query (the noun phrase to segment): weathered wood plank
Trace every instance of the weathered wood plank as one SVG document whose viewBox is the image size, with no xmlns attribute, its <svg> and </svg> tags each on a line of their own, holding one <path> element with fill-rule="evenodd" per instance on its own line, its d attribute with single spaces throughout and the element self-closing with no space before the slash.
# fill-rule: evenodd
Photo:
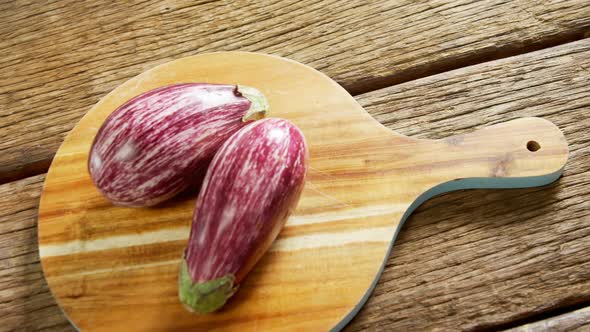
<svg viewBox="0 0 590 332">
<path fill-rule="evenodd" d="M 510 1 L 499 0 L 480 2 L 469 0 L 452 1 L 390 1 L 386 2 L 348 1 L 302 1 L 282 0 L 259 2 L 170 1 L 165 3 L 151 0 L 133 2 L 79 2 L 68 0 L 48 3 L 35 1 L 8 2 L 1 5 L 0 50 L 4 56 L 0 60 L 0 183 L 45 171 L 64 136 L 84 113 L 104 95 L 127 79 L 153 66 L 179 57 L 205 52 L 224 50 L 257 51 L 285 56 L 310 65 L 325 72 L 354 93 L 371 90 L 450 69 L 581 38 L 590 26 L 590 16 L 584 0 L 542 2 L 530 0 Z"/>
<path fill-rule="evenodd" d="M 0 331 L 30 331 L 34 330 L 51 331 L 72 331 L 71 327 L 61 312 L 51 294 L 44 279 L 39 260 L 37 245 L 36 222 L 37 206 L 44 178 L 44 174 L 0 186 L 0 316 L 2 320 Z"/>
<path fill-rule="evenodd" d="M 590 64 L 590 41 L 584 41 L 434 76 L 359 96 L 360 102 L 389 127 L 403 133 L 423 136 L 422 132 L 429 132 L 439 137 L 468 131 L 480 126 L 521 116 L 539 115 L 548 118 L 563 129 L 571 145 L 571 157 L 562 179 L 547 188 L 495 191 L 469 191 L 451 194 L 433 199 L 417 210 L 401 232 L 389 262 L 373 296 L 347 330 L 434 330 L 493 328 L 513 321 L 535 316 L 542 312 L 590 302 L 590 222 L 590 196 L 590 141 L 587 134 L 590 127 L 587 109 L 590 104 L 590 86 L 586 69 Z M 16 258 L 0 257 L 0 265 L 9 269 L 38 263 L 35 235 L 26 229 L 34 225 L 37 201 L 43 177 L 38 176 L 0 186 L 0 233 L 13 232 L 26 235 L 0 237 L 2 248 L 13 248 Z M 21 328 L 25 317 L 33 317 L 28 308 L 39 308 L 50 301 L 41 295 L 34 295 L 42 288 L 21 273 L 0 281 L 3 296 L 0 302 L 37 303 L 41 304 L 2 307 L 2 316 L 13 317 L 5 327 L 9 330 Z M 31 330 L 40 329 L 46 320 L 61 325 L 64 321 L 54 306 L 55 316 L 33 321 Z"/>
<path fill-rule="evenodd" d="M 523 116 L 541 116 L 552 121 L 563 130 L 570 145 L 570 159 L 563 176 L 557 183 L 545 188 L 503 191 L 469 191 L 447 195 L 428 202 L 416 212 L 400 235 L 388 264 L 374 295 L 347 331 L 356 331 L 365 328 L 377 330 L 469 330 L 493 327 L 535 315 L 543 311 L 590 301 L 590 255 L 588 250 L 590 233 L 590 204 L 588 198 L 590 186 L 590 141 L 587 133 L 590 129 L 590 83 L 588 72 L 590 65 L 590 39 L 521 56 L 474 66 L 418 80 L 359 96 L 359 101 L 377 118 L 391 128 L 408 135 L 424 137 L 424 133 L 431 133 L 433 138 L 466 132 L 482 126 Z"/>
<path fill-rule="evenodd" d="M 582 309 L 577 310 L 553 317 L 507 330 L 505 332 L 542 332 L 546 331 L 557 332 L 574 332 L 578 331 L 581 332 L 590 330 L 590 306 Z"/>
</svg>

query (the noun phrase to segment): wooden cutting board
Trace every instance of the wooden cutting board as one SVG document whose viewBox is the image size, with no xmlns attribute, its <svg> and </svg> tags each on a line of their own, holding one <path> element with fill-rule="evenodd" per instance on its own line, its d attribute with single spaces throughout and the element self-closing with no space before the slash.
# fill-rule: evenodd
<svg viewBox="0 0 590 332">
<path fill-rule="evenodd" d="M 537 118 L 523 118 L 491 126 L 472 133 L 439 140 L 414 139 L 394 133 L 377 122 L 340 86 L 322 73 L 299 63 L 278 57 L 252 53 L 231 52 L 199 55 L 163 64 L 128 81 L 106 96 L 88 112 L 68 136 L 57 153 L 46 178 L 39 211 L 39 248 L 44 273 L 52 292 L 70 320 L 82 331 L 172 331 L 176 330 L 303 331 L 339 330 L 355 315 L 370 295 L 379 277 L 402 223 L 418 205 L 434 195 L 464 188 L 505 188 L 539 186 L 557 180 L 569 155 L 564 135 L 550 122 Z M 156 87 L 179 82 L 200 82 L 242 84 L 256 87 L 266 95 L 271 107 L 270 116 L 288 119 L 301 128 L 310 146 L 310 168 L 304 191 L 297 209 L 272 247 L 242 284 L 239 290 L 222 311 L 211 315 L 199 316 L 187 312 L 177 299 L 177 278 L 181 254 L 186 244 L 196 195 L 185 195 L 156 208 L 137 209 L 111 206 L 97 191 L 90 180 L 86 163 L 91 143 L 101 124 L 114 109 L 130 98 Z"/>
</svg>

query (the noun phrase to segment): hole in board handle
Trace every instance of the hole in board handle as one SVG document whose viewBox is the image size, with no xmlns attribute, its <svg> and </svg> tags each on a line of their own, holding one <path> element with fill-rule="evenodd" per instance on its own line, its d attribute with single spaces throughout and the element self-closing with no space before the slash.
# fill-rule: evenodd
<svg viewBox="0 0 590 332">
<path fill-rule="evenodd" d="M 526 146 L 529 151 L 534 152 L 538 151 L 541 147 L 539 143 L 535 141 L 529 141 Z"/>
</svg>

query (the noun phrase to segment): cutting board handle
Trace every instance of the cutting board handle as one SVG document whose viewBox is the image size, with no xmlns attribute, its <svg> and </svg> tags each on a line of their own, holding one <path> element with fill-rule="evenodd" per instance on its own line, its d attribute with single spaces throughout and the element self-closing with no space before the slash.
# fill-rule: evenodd
<svg viewBox="0 0 590 332">
<path fill-rule="evenodd" d="M 428 151 L 423 151 L 427 158 L 436 161 L 430 171 L 438 190 L 449 191 L 460 189 L 479 188 L 516 188 L 540 186 L 553 182 L 560 177 L 568 157 L 568 148 L 566 140 L 561 130 L 552 123 L 541 118 L 529 117 L 494 125 L 465 134 L 427 142 L 424 147 Z"/>
</svg>

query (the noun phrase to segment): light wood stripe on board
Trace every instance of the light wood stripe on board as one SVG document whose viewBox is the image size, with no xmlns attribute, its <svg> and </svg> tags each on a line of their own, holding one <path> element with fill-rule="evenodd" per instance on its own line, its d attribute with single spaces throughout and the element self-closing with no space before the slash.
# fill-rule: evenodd
<svg viewBox="0 0 590 332">
<path fill-rule="evenodd" d="M 76 254 L 127 247 L 146 245 L 165 242 L 187 240 L 190 228 L 186 228 L 169 229 L 132 235 L 124 235 L 85 241 L 77 240 L 59 244 L 43 245 L 39 247 L 41 257 L 50 257 Z M 392 227 L 380 227 L 356 231 L 318 234 L 313 234 L 276 240 L 270 250 L 273 251 L 288 251 L 314 248 L 340 246 L 351 243 L 370 242 L 387 242 L 391 241 L 395 229 Z"/>
</svg>

